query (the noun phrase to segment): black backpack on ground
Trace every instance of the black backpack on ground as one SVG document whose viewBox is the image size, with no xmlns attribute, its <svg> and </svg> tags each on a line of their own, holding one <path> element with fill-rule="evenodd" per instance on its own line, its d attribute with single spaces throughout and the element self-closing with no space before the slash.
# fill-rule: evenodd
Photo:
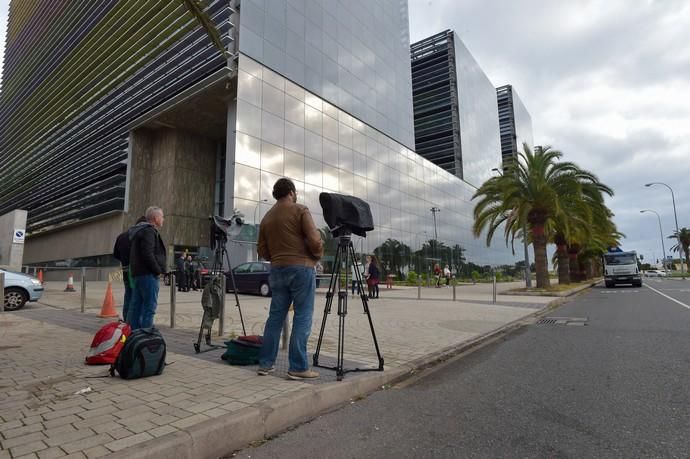
<svg viewBox="0 0 690 459">
<path fill-rule="evenodd" d="M 110 369 L 111 377 L 117 372 L 122 379 L 133 379 L 157 375 L 161 374 L 165 366 L 166 352 L 166 344 L 159 330 L 155 328 L 143 328 L 132 331 L 125 343 L 115 362 Z"/>
</svg>

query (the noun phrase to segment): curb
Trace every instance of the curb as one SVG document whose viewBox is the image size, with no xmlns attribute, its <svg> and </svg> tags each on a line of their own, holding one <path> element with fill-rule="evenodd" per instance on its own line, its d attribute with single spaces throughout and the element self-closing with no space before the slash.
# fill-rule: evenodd
<svg viewBox="0 0 690 459">
<path fill-rule="evenodd" d="M 213 458 L 224 457 L 257 441 L 262 441 L 285 431 L 291 427 L 307 422 L 348 402 L 354 398 L 372 393 L 386 385 L 394 384 L 413 376 L 419 372 L 475 347 L 492 338 L 524 326 L 532 319 L 546 314 L 556 307 L 566 302 L 567 298 L 557 298 L 538 310 L 472 339 L 439 350 L 400 366 L 378 373 L 374 372 L 360 377 L 302 389 L 241 410 L 196 424 L 185 429 L 125 448 L 108 456 L 113 459 L 162 459 Z"/>
<path fill-rule="evenodd" d="M 522 296 L 538 296 L 561 297 L 566 297 L 574 295 L 584 290 L 594 286 L 603 281 L 602 279 L 598 279 L 579 286 L 571 289 L 560 292 L 536 292 L 514 291 L 510 291 L 499 293 L 499 295 Z"/>
</svg>

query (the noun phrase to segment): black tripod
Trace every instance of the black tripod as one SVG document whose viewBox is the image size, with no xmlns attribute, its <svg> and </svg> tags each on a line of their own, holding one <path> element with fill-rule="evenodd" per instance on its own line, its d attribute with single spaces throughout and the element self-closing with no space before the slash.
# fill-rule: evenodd
<svg viewBox="0 0 690 459">
<path fill-rule="evenodd" d="M 207 308 L 205 306 L 197 342 L 194 345 L 196 353 L 206 352 L 211 350 L 226 347 L 221 345 L 212 344 L 211 337 L 211 331 L 214 320 L 224 311 L 224 295 L 225 284 L 222 280 L 223 272 L 223 260 L 226 260 L 229 270 L 231 282 L 242 327 L 243 333 L 246 336 L 246 331 L 236 287 L 235 279 L 226 246 L 226 238 L 218 237 L 213 242 L 215 248 L 214 257 L 214 262 L 210 272 L 211 276 L 209 283 L 204 290 L 211 289 L 211 299 L 214 304 L 218 303 L 217 312 L 215 307 Z M 216 278 L 220 278 L 220 292 L 213 292 L 212 284 L 218 283 Z M 205 331 L 205 342 L 209 349 L 201 351 L 201 342 Z"/>
<path fill-rule="evenodd" d="M 326 303 L 317 345 L 313 358 L 313 366 L 336 370 L 337 381 L 343 380 L 344 373 L 356 371 L 383 371 L 384 360 L 380 352 L 368 304 L 368 300 L 364 292 L 361 273 L 356 264 L 356 258 L 350 232 L 340 236 L 326 299 Z M 347 312 L 348 290 L 348 271 L 351 267 L 355 274 L 357 287 L 358 286 L 364 312 L 367 315 L 379 363 L 378 368 L 359 368 L 343 370 L 344 353 L 345 319 Z M 319 365 L 318 360 L 328 314 L 330 314 L 334 295 L 336 288 L 338 299 L 338 314 L 339 318 L 338 331 L 337 362 L 335 367 Z M 343 260 L 345 264 L 345 282 L 343 290 L 341 267 Z"/>
</svg>

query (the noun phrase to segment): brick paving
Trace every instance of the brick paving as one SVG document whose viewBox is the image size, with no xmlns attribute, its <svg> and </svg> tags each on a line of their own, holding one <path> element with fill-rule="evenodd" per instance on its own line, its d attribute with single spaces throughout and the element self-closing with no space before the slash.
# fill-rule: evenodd
<svg viewBox="0 0 690 459">
<path fill-rule="evenodd" d="M 287 360 L 283 351 L 279 357 L 275 376 L 261 377 L 256 375 L 256 367 L 231 367 L 219 358 L 223 350 L 195 354 L 193 347 L 201 317 L 198 293 L 180 294 L 176 317 L 178 328 L 169 329 L 169 305 L 161 301 L 156 321 L 168 343 L 168 365 L 162 376 L 129 381 L 107 377 L 107 367 L 84 366 L 83 360 L 95 331 L 110 320 L 98 318 L 92 307 L 83 314 L 79 312 L 79 296 L 48 291 L 40 304 L 29 304 L 22 311 L 0 314 L 0 458 L 100 457 L 251 406 L 258 406 L 270 399 L 308 387 L 309 383 L 286 380 Z M 427 291 L 428 301 L 415 301 L 416 290 L 382 290 L 382 299 L 370 301 L 373 323 L 388 369 L 474 337 L 529 314 L 549 300 L 515 300 L 515 306 L 507 306 L 514 298 L 506 296 L 499 305 L 488 304 L 484 290 L 475 288 L 462 293 L 473 301 L 447 301 L 448 291 Z M 349 302 L 345 343 L 346 368 L 378 364 L 368 322 L 358 298 Z M 248 334 L 260 334 L 268 309 L 269 299 L 243 296 L 241 302 Z M 328 316 L 320 363 L 332 366 L 337 338 L 337 314 Z M 241 332 L 233 296 L 227 299 L 226 331 L 236 334 Z M 324 295 L 317 296 L 310 350 L 314 350 L 323 312 Z M 322 376 L 315 384 L 335 383 L 334 371 L 319 369 Z M 91 286 L 91 296 L 99 294 L 95 286 Z M 346 378 L 360 377 L 358 373 L 349 373 Z M 99 287 L 102 296 L 105 286 L 103 282 Z M 89 392 L 77 394 L 87 387 Z"/>
</svg>

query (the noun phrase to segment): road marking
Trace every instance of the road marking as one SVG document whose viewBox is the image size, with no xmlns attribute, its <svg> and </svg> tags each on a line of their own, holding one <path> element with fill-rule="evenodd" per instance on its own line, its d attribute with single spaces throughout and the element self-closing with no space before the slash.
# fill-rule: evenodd
<svg viewBox="0 0 690 459">
<path fill-rule="evenodd" d="M 662 296 L 684 307 L 690 310 L 690 306 L 670 296 L 665 294 L 658 290 L 648 285 L 644 285 L 648 288 L 652 290 Z"/>
<path fill-rule="evenodd" d="M 635 293 L 639 293 L 639 290 L 617 290 L 611 291 L 608 290 L 600 292 L 602 294 L 618 294 Z"/>
</svg>

